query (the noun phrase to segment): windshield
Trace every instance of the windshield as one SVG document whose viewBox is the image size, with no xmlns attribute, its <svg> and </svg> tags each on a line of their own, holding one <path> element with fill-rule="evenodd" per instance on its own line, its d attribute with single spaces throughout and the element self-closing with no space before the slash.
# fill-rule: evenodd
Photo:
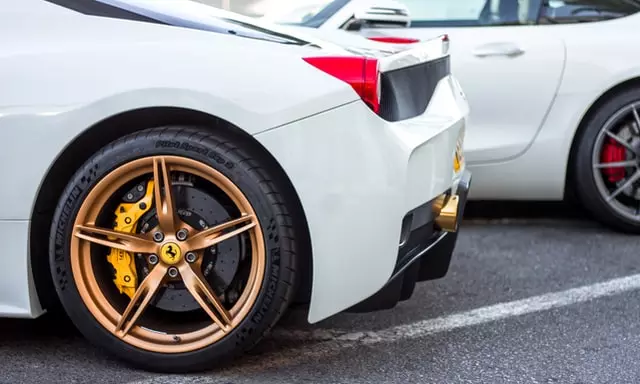
<svg viewBox="0 0 640 384">
<path fill-rule="evenodd" d="M 640 1 L 636 0 L 546 0 L 543 4 L 543 8 L 540 17 L 541 21 L 549 23 L 569 22 L 594 21 L 612 19 L 623 17 L 640 12 Z"/>
<path fill-rule="evenodd" d="M 263 19 L 279 24 L 296 25 L 317 28 L 321 26 L 325 21 L 331 17 L 346 5 L 351 0 L 295 0 L 294 3 L 282 3 L 281 7 L 271 11 L 266 14 Z"/>
</svg>

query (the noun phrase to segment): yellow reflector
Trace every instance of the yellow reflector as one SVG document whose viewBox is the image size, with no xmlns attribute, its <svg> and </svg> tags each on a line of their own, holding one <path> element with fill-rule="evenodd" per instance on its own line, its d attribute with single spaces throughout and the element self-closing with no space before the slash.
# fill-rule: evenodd
<svg viewBox="0 0 640 384">
<path fill-rule="evenodd" d="M 455 173 L 458 173 L 461 169 L 464 162 L 464 155 L 463 153 L 461 139 L 459 138 L 457 143 L 456 150 L 454 156 L 454 169 Z"/>
</svg>

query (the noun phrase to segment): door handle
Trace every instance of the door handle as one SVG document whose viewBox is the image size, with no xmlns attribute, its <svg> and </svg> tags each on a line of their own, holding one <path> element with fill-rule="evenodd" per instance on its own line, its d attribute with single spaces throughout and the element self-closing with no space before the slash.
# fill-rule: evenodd
<svg viewBox="0 0 640 384">
<path fill-rule="evenodd" d="M 488 57 L 502 56 L 503 57 L 516 57 L 521 55 L 525 53 L 525 51 L 513 43 L 489 43 L 484 45 L 480 46 L 473 50 L 473 55 L 481 58 Z"/>
</svg>

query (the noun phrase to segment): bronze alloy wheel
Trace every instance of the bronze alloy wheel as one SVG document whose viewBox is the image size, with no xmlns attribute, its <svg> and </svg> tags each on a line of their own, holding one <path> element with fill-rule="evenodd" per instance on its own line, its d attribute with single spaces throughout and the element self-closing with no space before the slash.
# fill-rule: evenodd
<svg viewBox="0 0 640 384">
<path fill-rule="evenodd" d="M 52 237 L 52 271 L 57 291 L 65 308 L 74 322 L 87 337 L 125 359 L 151 370 L 178 372 L 198 370 L 249 349 L 278 320 L 293 294 L 295 236 L 282 220 L 287 220 L 286 206 L 265 173 L 251 161 L 245 148 L 218 153 L 219 143 L 215 135 L 196 129 L 176 129 L 172 131 L 150 130 L 142 137 L 120 139 L 109 151 L 101 151 L 80 170 L 67 188 L 54 218 L 53 228 L 57 235 Z M 196 141 L 194 132 L 203 134 Z M 267 184 L 272 190 L 261 190 Z"/>
<path fill-rule="evenodd" d="M 213 343 L 222 337 L 242 321 L 255 302 L 261 285 L 265 266 L 265 250 L 260 227 L 253 209 L 244 195 L 229 179 L 214 169 L 190 159 L 172 156 L 155 156 L 132 161 L 112 171 L 95 186 L 85 199 L 75 220 L 75 229 L 70 252 L 73 275 L 77 287 L 86 305 L 101 325 L 118 337 L 130 344 L 149 351 L 170 353 L 191 351 Z M 233 202 L 240 213 L 238 217 L 202 230 L 195 229 L 179 219 L 170 183 L 172 173 L 195 176 L 207 181 L 223 191 Z M 138 286 L 133 297 L 124 310 L 116 308 L 102 291 L 96 277 L 91 254 L 91 243 L 117 249 L 133 254 L 156 255 L 158 260 Z M 202 251 L 241 234 L 249 234 L 251 252 L 250 273 L 239 298 L 231 308 L 226 308 L 203 276 L 202 265 Z M 137 324 L 140 317 L 160 288 L 166 284 L 175 270 L 189 292 L 211 319 L 212 323 L 196 330 L 168 332 L 160 326 L 147 328 Z M 119 232 L 96 225 L 99 215 L 118 189 L 138 178 L 147 176 L 153 183 L 153 202 L 155 206 L 158 226 L 144 235 Z M 175 236 L 181 229 L 186 229 L 188 234 L 182 242 Z M 186 261 L 185 256 L 191 252 L 197 255 L 193 262 Z M 163 241 L 154 241 L 154 235 L 161 233 Z M 175 251 L 173 255 L 167 253 L 172 247 Z"/>
</svg>

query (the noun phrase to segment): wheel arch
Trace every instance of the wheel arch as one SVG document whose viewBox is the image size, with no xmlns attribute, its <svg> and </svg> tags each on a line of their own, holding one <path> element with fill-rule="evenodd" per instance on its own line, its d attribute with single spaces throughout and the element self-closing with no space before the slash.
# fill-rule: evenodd
<svg viewBox="0 0 640 384">
<path fill-rule="evenodd" d="M 575 132 L 571 143 L 567 165 L 567 170 L 565 180 L 565 188 L 564 199 L 574 199 L 576 191 L 574 185 L 575 170 L 573 165 L 575 161 L 575 153 L 586 126 L 590 119 L 595 115 L 602 105 L 621 92 L 635 88 L 640 88 L 640 75 L 618 83 L 612 86 L 597 97 L 591 104 L 582 117 Z"/>
<path fill-rule="evenodd" d="M 48 247 L 51 225 L 56 205 L 66 185 L 76 170 L 98 150 L 108 143 L 126 135 L 154 127 L 170 125 L 185 125 L 206 127 L 210 129 L 220 129 L 254 148 L 260 162 L 266 164 L 277 177 L 275 181 L 282 190 L 285 198 L 293 203 L 294 230 L 299 240 L 299 260 L 302 264 L 299 269 L 297 301 L 309 301 L 310 295 L 312 272 L 311 241 L 306 216 L 299 197 L 291 181 L 277 160 L 253 137 L 238 127 L 227 121 L 212 115 L 196 110 L 171 107 L 148 107 L 122 112 L 95 123 L 75 138 L 57 157 L 45 175 L 38 190 L 31 216 L 28 248 L 33 278 L 37 296 L 43 309 L 49 309 L 58 306 L 58 299 L 54 288 L 49 266 Z"/>
</svg>

